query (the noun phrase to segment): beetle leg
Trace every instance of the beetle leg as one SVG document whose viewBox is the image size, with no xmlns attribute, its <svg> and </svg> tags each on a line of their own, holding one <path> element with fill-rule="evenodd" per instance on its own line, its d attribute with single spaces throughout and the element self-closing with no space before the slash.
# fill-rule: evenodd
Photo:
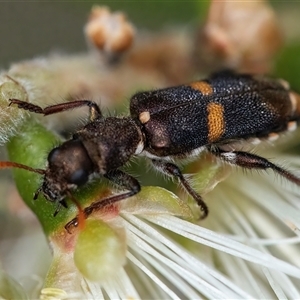
<svg viewBox="0 0 300 300">
<path fill-rule="evenodd" d="M 61 103 L 43 108 L 37 105 L 16 99 L 10 99 L 9 98 L 10 102 L 9 106 L 13 104 L 15 104 L 20 108 L 28 111 L 45 115 L 49 115 L 65 111 L 84 106 L 88 106 L 90 111 L 90 117 L 89 115 L 90 122 L 94 121 L 95 119 L 103 117 L 101 111 L 99 107 L 95 102 L 88 100 L 78 100 L 67 102 Z"/>
<path fill-rule="evenodd" d="M 161 172 L 170 177 L 175 177 L 179 180 L 181 184 L 185 189 L 193 198 L 197 203 L 201 210 L 202 214 L 201 220 L 207 217 L 208 213 L 208 208 L 206 204 L 202 198 L 191 186 L 185 178 L 182 173 L 178 166 L 172 163 L 166 162 L 162 160 L 159 160 L 153 159 L 151 160 L 155 168 L 159 170 Z"/>
<path fill-rule="evenodd" d="M 60 211 L 62 207 L 67 208 L 68 208 L 67 204 L 65 200 L 65 199 L 62 200 L 57 203 L 57 205 L 55 211 L 53 215 L 55 217 Z"/>
<path fill-rule="evenodd" d="M 115 184 L 124 188 L 129 191 L 119 194 L 103 199 L 94 202 L 83 210 L 85 218 L 86 218 L 95 211 L 103 208 L 110 205 L 115 204 L 115 203 L 128 198 L 138 193 L 141 189 L 140 182 L 139 184 L 138 180 L 126 173 L 120 170 L 116 169 L 109 172 L 103 176 L 105 177 Z M 70 227 L 76 227 L 78 224 L 78 215 L 76 217 L 66 224 L 65 227 L 68 232 L 70 232 Z"/>
<path fill-rule="evenodd" d="M 259 169 L 263 170 L 270 169 L 276 173 L 284 177 L 288 180 L 295 183 L 295 184 L 300 185 L 300 178 L 296 176 L 288 171 L 264 158 L 257 155 L 246 152 L 240 151 L 225 151 L 219 148 L 212 148 L 208 150 L 216 156 L 229 163 L 235 165 L 245 168 L 250 169 Z"/>
</svg>

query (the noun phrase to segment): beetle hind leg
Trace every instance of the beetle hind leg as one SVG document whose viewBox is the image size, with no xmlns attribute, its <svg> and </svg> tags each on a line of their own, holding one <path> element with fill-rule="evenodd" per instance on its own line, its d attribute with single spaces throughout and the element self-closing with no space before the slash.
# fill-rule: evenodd
<svg viewBox="0 0 300 300">
<path fill-rule="evenodd" d="M 240 151 L 225 151 L 219 148 L 212 148 L 208 150 L 214 155 L 220 158 L 228 163 L 248 169 L 254 169 L 265 170 L 270 169 L 281 176 L 294 183 L 300 186 L 300 178 L 281 167 L 260 156 L 251 153 Z"/>
<path fill-rule="evenodd" d="M 170 177 L 176 177 L 188 193 L 196 202 L 200 208 L 200 209 L 202 213 L 201 219 L 203 219 L 207 217 L 209 211 L 207 206 L 203 199 L 202 198 L 191 186 L 183 175 L 181 171 L 177 165 L 161 160 L 151 159 L 153 160 L 151 160 L 155 168 L 164 174 Z"/>
</svg>

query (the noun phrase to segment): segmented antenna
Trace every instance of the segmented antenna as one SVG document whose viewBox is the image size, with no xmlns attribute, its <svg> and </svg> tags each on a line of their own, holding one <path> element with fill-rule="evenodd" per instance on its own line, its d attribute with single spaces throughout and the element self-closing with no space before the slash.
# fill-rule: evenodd
<svg viewBox="0 0 300 300">
<path fill-rule="evenodd" d="M 43 175 L 45 174 L 45 170 L 41 169 L 32 168 L 26 165 L 24 165 L 19 163 L 7 161 L 0 161 L 0 169 L 10 168 L 14 168 L 23 169 L 32 172 L 37 173 Z"/>
</svg>

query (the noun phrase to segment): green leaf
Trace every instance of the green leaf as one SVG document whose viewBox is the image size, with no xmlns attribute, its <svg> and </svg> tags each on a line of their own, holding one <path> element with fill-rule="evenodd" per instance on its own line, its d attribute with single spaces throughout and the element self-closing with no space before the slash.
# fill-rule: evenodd
<svg viewBox="0 0 300 300">
<path fill-rule="evenodd" d="M 275 72 L 276 76 L 280 77 L 289 82 L 291 88 L 299 92 L 300 90 L 300 54 L 299 56 L 300 50 L 300 42 L 293 44 L 285 47 L 283 51 L 281 53 L 277 60 L 275 68 Z"/>
</svg>

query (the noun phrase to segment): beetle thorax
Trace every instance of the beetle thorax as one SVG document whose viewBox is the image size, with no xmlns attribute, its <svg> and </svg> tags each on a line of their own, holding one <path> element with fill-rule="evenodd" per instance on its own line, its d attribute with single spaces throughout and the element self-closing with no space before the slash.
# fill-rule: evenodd
<svg viewBox="0 0 300 300">
<path fill-rule="evenodd" d="M 141 131 L 137 124 L 130 118 L 124 118 L 110 117 L 105 119 L 101 119 L 94 122 L 90 123 L 77 133 L 78 138 L 79 138 L 87 151 L 94 165 L 98 167 L 97 173 L 105 174 L 109 171 L 121 167 L 134 155 L 143 150 L 143 139 Z"/>
</svg>

